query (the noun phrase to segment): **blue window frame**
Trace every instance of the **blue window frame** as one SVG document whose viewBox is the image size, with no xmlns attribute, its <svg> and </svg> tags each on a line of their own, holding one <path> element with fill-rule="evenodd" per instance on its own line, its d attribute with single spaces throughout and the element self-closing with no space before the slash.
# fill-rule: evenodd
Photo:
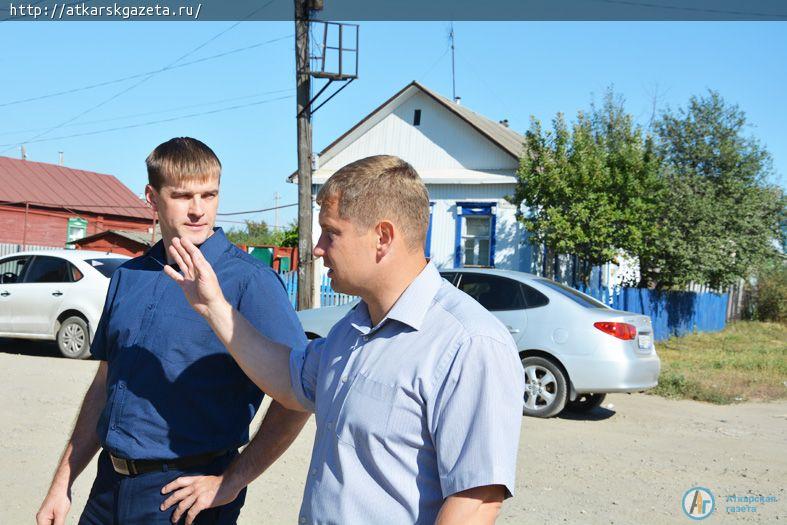
<svg viewBox="0 0 787 525">
<path fill-rule="evenodd" d="M 454 267 L 458 268 L 465 267 L 494 267 L 496 218 L 495 211 L 496 202 L 463 202 L 456 202 L 456 224 L 455 247 Z"/>
</svg>

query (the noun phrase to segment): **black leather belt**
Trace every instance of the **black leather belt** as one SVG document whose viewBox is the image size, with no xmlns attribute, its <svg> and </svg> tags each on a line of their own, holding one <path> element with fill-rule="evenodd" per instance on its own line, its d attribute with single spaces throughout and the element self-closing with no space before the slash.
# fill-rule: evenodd
<svg viewBox="0 0 787 525">
<path fill-rule="evenodd" d="M 227 449 L 222 451 L 213 452 L 168 460 L 132 460 L 120 458 L 113 455 L 109 454 L 114 470 L 121 475 L 132 476 L 149 472 L 169 470 L 182 470 L 205 465 L 214 459 L 227 453 Z"/>
</svg>

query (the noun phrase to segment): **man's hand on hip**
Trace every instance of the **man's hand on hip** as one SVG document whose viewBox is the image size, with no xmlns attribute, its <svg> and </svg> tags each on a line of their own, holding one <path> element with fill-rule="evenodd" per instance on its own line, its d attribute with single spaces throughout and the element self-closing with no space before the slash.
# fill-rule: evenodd
<svg viewBox="0 0 787 525">
<path fill-rule="evenodd" d="M 64 525 L 67 513 L 69 512 L 71 505 L 71 500 L 69 491 L 65 490 L 59 490 L 52 488 L 48 493 L 36 515 L 36 525 Z"/>
<path fill-rule="evenodd" d="M 228 504 L 236 499 L 241 490 L 232 488 L 223 476 L 194 476 L 180 477 L 162 488 L 162 494 L 171 494 L 161 505 L 162 512 L 176 505 L 174 512 L 171 519 L 172 523 L 176 523 L 186 514 L 186 525 L 191 525 L 202 510 Z"/>
</svg>

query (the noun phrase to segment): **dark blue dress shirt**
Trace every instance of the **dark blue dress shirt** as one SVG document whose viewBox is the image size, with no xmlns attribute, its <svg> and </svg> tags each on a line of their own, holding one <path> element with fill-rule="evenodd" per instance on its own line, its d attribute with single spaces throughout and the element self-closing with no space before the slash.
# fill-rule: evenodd
<svg viewBox="0 0 787 525">
<path fill-rule="evenodd" d="M 125 263 L 112 276 L 104 309 L 91 349 L 95 358 L 108 361 L 107 402 L 96 428 L 103 447 L 116 456 L 131 459 L 169 459 L 235 448 L 249 440 L 249 426 L 264 395 L 245 375 L 212 331 L 208 323 L 191 308 L 178 284 L 164 273 L 165 256 L 163 242 L 159 242 L 144 255 Z M 288 299 L 284 286 L 274 271 L 230 243 L 218 227 L 199 249 L 217 273 L 220 285 L 227 300 L 266 337 L 295 349 L 306 343 L 303 330 Z"/>
</svg>

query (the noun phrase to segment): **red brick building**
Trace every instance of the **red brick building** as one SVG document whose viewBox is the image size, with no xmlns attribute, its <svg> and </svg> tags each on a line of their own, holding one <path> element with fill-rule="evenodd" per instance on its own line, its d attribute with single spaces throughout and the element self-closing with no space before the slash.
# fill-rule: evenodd
<svg viewBox="0 0 787 525">
<path fill-rule="evenodd" d="M 43 246 L 64 247 L 66 242 L 112 230 L 136 231 L 149 233 L 154 224 L 154 212 L 128 188 L 113 176 L 32 161 L 0 157 L 0 243 Z"/>
</svg>

